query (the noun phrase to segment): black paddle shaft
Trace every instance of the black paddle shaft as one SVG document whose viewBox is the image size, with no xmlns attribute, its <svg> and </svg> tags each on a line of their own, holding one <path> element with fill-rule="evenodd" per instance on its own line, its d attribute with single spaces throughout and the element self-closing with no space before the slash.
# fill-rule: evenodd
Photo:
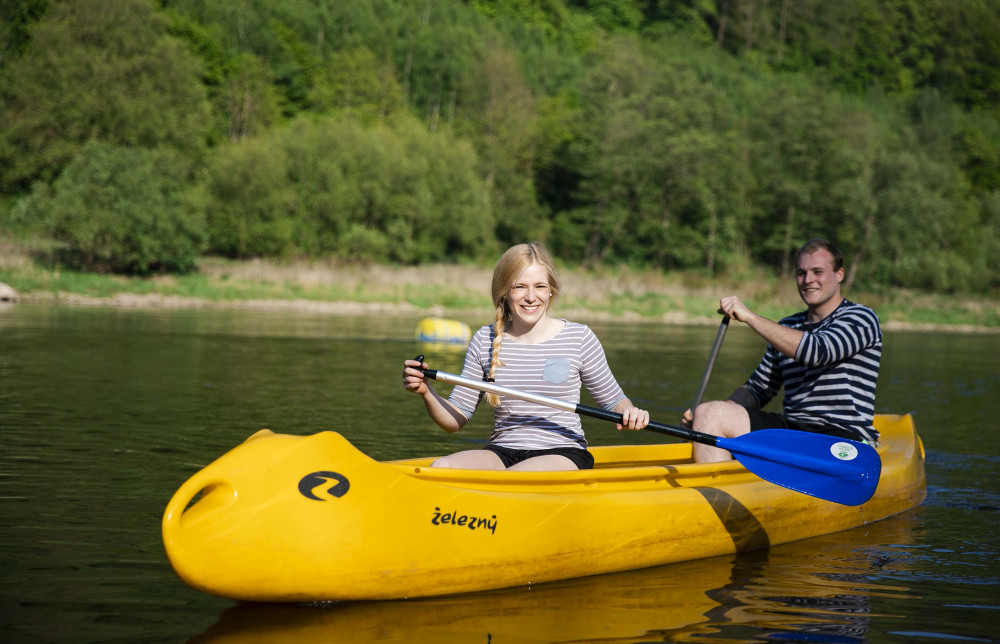
<svg viewBox="0 0 1000 644">
<path fill-rule="evenodd" d="M 707 364 L 694 401 L 691 407 L 692 414 L 702 401 L 708 384 L 711 373 L 717 358 L 730 321 L 730 317 L 723 315 Z"/>
<path fill-rule="evenodd" d="M 691 441 L 713 446 L 717 445 L 717 437 L 712 435 L 694 431 L 681 426 L 665 424 L 651 420 L 643 429 L 653 432 L 682 438 Z M 576 404 L 574 412 L 578 414 L 622 424 L 622 414 L 613 411 Z"/>
</svg>

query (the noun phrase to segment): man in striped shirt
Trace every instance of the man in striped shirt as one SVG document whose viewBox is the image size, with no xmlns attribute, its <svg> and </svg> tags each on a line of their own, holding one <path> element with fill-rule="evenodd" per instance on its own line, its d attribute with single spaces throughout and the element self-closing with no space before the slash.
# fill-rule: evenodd
<svg viewBox="0 0 1000 644">
<path fill-rule="evenodd" d="M 840 291 L 844 275 L 843 254 L 828 240 L 815 239 L 808 242 L 799 250 L 796 260 L 796 278 L 799 295 L 807 306 L 806 310 L 774 322 L 755 314 L 736 296 L 721 298 L 720 311 L 732 319 L 745 323 L 768 343 L 764 357 L 750 378 L 725 401 L 708 402 L 684 413 L 681 424 L 703 433 L 732 438 L 760 429 L 771 428 L 801 429 L 876 444 L 879 433 L 873 428 L 874 400 L 882 347 L 882 334 L 878 317 L 871 309 L 845 299 Z M 706 445 L 694 444 L 694 455 L 697 462 L 712 462 L 731 459 L 728 451 Z M 782 414 L 763 411 L 783 385 L 785 390 Z"/>
</svg>

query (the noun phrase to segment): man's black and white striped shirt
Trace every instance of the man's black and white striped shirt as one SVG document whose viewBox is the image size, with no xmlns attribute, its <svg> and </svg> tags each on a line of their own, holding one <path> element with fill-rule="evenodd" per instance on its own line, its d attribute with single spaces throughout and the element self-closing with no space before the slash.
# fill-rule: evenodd
<svg viewBox="0 0 1000 644">
<path fill-rule="evenodd" d="M 591 329 L 583 324 L 566 321 L 564 328 L 553 338 L 543 343 L 523 344 L 505 336 L 499 355 L 504 366 L 498 368 L 494 375 L 497 384 L 502 386 L 579 404 L 581 383 L 601 408 L 611 409 L 626 396 L 609 368 L 603 347 Z M 586 448 L 587 444 L 579 416 L 574 413 L 508 397 L 501 397 L 501 405 L 494 410 L 494 429 L 489 442 L 508 448 L 533 450 L 563 447 Z M 488 372 L 494 334 L 492 326 L 483 326 L 474 334 L 466 354 L 462 375 L 471 379 L 482 380 Z M 448 398 L 470 418 L 485 395 L 468 388 L 456 386 Z"/>
<path fill-rule="evenodd" d="M 859 440 L 877 441 L 878 432 L 872 427 L 876 386 L 882 349 L 882 333 L 878 317 L 870 308 L 845 300 L 830 315 L 817 324 L 808 324 L 806 311 L 781 319 L 778 324 L 805 332 L 793 359 L 782 354 L 769 344 L 761 362 L 745 385 L 763 409 L 784 385 L 783 413 L 790 422 L 803 425 L 832 426 L 846 430 L 858 436 Z"/>
</svg>

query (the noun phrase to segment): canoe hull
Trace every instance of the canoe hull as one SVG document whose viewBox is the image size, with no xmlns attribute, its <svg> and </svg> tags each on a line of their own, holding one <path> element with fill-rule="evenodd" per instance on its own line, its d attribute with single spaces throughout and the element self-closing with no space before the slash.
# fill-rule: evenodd
<svg viewBox="0 0 1000 644">
<path fill-rule="evenodd" d="M 205 592 L 239 600 L 293 602 L 433 596 L 508 587 L 645 567 L 760 548 L 842 530 L 875 521 L 919 504 L 925 496 L 923 449 L 909 416 L 880 416 L 882 474 L 876 495 L 862 506 L 849 507 L 803 495 L 763 481 L 735 462 L 718 465 L 690 463 L 690 444 L 592 448 L 599 467 L 583 472 L 483 472 L 429 468 L 430 459 L 381 463 L 368 458 L 333 431 L 302 437 L 260 432 L 189 479 L 172 498 L 163 519 L 163 539 L 173 568 L 188 584 Z"/>
</svg>

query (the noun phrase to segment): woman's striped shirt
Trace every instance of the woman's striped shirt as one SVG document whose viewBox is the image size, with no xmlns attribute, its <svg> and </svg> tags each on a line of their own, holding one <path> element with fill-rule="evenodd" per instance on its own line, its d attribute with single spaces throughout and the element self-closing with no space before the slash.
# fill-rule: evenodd
<svg viewBox="0 0 1000 644">
<path fill-rule="evenodd" d="M 882 333 L 878 317 L 871 309 L 844 299 L 834 312 L 818 323 L 808 325 L 806 311 L 781 319 L 778 324 L 805 332 L 793 359 L 782 354 L 769 344 L 762 361 L 745 385 L 762 408 L 785 386 L 783 410 L 787 419 L 795 424 L 841 428 L 858 436 L 859 440 L 877 441 L 878 433 L 873 427 L 874 401 L 882 348 Z"/>
<path fill-rule="evenodd" d="M 503 366 L 497 368 L 494 375 L 495 384 L 579 404 L 581 383 L 602 408 L 611 409 L 626 396 L 611 372 L 602 346 L 593 332 L 587 325 L 565 321 L 565 326 L 556 336 L 544 343 L 522 344 L 505 335 L 499 351 Z M 559 447 L 586 448 L 587 444 L 578 414 L 521 400 L 501 396 L 501 404 L 494 411 L 494 429 L 490 440 L 493 444 L 514 449 L 547 449 Z M 492 326 L 483 326 L 474 334 L 466 354 L 462 375 L 468 378 L 482 380 L 489 370 L 494 333 Z M 470 419 L 485 394 L 456 385 L 449 398 Z"/>
</svg>

